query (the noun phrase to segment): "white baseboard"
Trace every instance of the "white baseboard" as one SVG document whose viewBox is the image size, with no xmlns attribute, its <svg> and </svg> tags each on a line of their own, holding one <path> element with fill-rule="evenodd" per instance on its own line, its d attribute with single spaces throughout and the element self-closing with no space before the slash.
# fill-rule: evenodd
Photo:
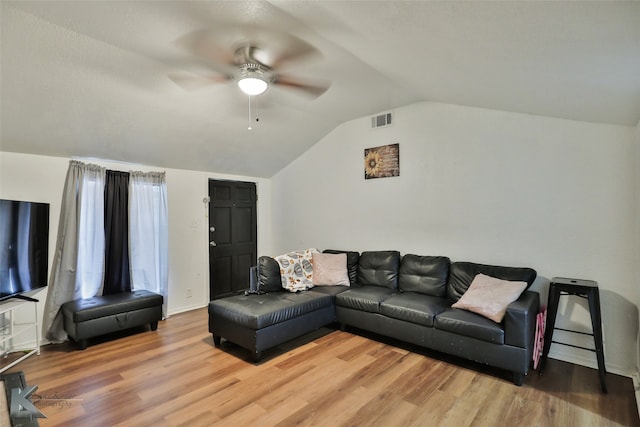
<svg viewBox="0 0 640 427">
<path fill-rule="evenodd" d="M 598 370 L 595 354 L 591 357 L 584 357 L 579 354 L 575 353 L 570 354 L 566 352 L 556 350 L 554 351 L 550 351 L 548 357 L 554 359 Z M 632 378 L 639 374 L 633 370 L 608 363 L 606 363 L 606 370 L 610 373 L 627 377 Z"/>
<path fill-rule="evenodd" d="M 204 305 L 196 305 L 184 307 L 181 307 L 168 313 L 167 312 L 167 317 L 178 314 L 194 310 L 203 308 L 207 306 L 206 304 Z"/>
</svg>

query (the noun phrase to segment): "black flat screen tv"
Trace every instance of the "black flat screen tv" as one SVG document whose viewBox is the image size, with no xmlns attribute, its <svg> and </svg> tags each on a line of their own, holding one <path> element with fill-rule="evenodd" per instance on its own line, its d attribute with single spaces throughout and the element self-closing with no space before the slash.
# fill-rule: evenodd
<svg viewBox="0 0 640 427">
<path fill-rule="evenodd" d="M 49 204 L 33 202 L 6 200 L 0 199 L 0 300 L 16 297 L 22 297 L 22 294 L 47 286 L 49 233 Z"/>
</svg>

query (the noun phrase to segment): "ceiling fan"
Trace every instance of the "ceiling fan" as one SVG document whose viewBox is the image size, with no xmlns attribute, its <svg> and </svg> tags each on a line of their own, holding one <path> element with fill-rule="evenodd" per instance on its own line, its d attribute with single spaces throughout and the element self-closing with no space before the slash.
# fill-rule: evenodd
<svg viewBox="0 0 640 427">
<path fill-rule="evenodd" d="M 282 70 L 320 56 L 320 52 L 310 44 L 288 33 L 247 26 L 231 28 L 217 26 L 216 30 L 198 30 L 183 36 L 176 41 L 179 46 L 204 61 L 206 72 L 176 72 L 169 74 L 169 78 L 185 89 L 192 90 L 208 85 L 235 81 L 240 89 L 249 96 L 256 96 L 262 94 L 271 86 L 275 86 L 293 90 L 315 98 L 323 94 L 330 86 L 330 82 L 326 80 L 297 77 L 283 73 Z"/>
</svg>

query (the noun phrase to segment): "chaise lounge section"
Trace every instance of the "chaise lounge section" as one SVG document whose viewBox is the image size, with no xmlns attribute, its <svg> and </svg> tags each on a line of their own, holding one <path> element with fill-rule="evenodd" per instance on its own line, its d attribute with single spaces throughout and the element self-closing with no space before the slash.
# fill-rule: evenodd
<svg viewBox="0 0 640 427">
<path fill-rule="evenodd" d="M 510 371 L 515 384 L 521 385 L 532 361 L 536 316 L 539 310 L 539 294 L 528 290 L 520 291 L 513 302 L 506 304 L 500 321 L 491 320 L 483 315 L 464 309 L 453 307 L 467 291 L 477 277 L 489 277 L 498 290 L 503 283 L 521 283 L 521 289 L 528 289 L 537 277 L 534 269 L 485 265 L 469 262 L 451 262 L 448 257 L 438 256 L 400 255 L 399 251 L 379 251 L 359 252 L 329 250 L 324 253 L 345 256 L 350 286 L 316 286 L 310 290 L 294 293 L 283 290 L 279 264 L 272 257 L 260 257 L 258 265 L 258 287 L 260 294 L 239 295 L 212 301 L 209 305 L 209 329 L 217 346 L 223 338 L 250 350 L 255 361 L 260 359 L 262 351 L 337 321 L 343 330 L 353 327 Z M 495 305 L 493 299 L 488 305 Z"/>
<path fill-rule="evenodd" d="M 313 291 L 293 293 L 283 290 L 279 265 L 273 258 L 264 256 L 259 258 L 257 270 L 258 274 L 258 294 L 238 295 L 211 301 L 208 308 L 209 314 L 209 332 L 213 334 L 214 343 L 219 346 L 223 338 L 249 350 L 254 361 L 259 362 L 263 351 L 335 322 L 335 306 L 332 292 L 317 292 Z M 341 291 L 347 288 L 340 287 L 337 291 Z"/>
</svg>

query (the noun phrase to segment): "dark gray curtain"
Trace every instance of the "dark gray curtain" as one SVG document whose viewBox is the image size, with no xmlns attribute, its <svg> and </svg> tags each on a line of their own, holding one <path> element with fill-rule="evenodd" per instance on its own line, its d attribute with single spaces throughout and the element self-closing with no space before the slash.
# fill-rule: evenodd
<svg viewBox="0 0 640 427">
<path fill-rule="evenodd" d="M 105 271 L 103 295 L 114 294 L 131 291 L 130 267 L 129 258 L 129 223 L 128 204 L 129 172 L 124 172 L 107 170 L 104 193 L 105 209 L 104 213 L 105 243 Z"/>
</svg>

